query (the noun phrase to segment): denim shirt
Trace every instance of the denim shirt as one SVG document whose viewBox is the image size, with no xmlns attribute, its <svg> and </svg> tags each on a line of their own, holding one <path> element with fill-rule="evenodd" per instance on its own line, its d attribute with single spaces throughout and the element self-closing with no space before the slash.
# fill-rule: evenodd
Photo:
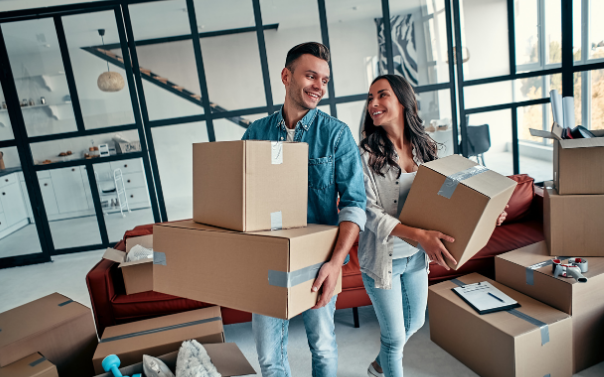
<svg viewBox="0 0 604 377">
<path fill-rule="evenodd" d="M 363 174 L 359 151 L 349 128 L 346 124 L 317 109 L 311 109 L 295 126 L 294 142 L 306 142 L 309 146 L 308 187 L 308 203 L 307 222 L 328 225 L 337 225 L 343 221 L 355 222 L 362 232 L 366 222 L 366 199 Z M 254 121 L 243 135 L 242 140 L 256 140 L 287 141 L 286 125 L 282 114 L 283 108 L 270 116 Z"/>
</svg>

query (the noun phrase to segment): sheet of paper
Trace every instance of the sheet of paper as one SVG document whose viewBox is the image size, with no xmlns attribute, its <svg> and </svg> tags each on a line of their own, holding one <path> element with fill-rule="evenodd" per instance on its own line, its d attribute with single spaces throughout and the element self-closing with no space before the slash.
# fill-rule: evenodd
<svg viewBox="0 0 604 377">
<path fill-rule="evenodd" d="M 561 127 L 564 127 L 563 111 L 562 102 L 562 98 L 557 90 L 551 90 L 550 93 L 550 101 L 551 103 L 553 120 Z"/>
<path fill-rule="evenodd" d="M 454 288 L 454 290 L 466 300 L 476 307 L 480 311 L 485 311 L 493 309 L 517 304 L 517 302 L 496 288 L 487 281 L 483 282 L 472 284 Z"/>
<path fill-rule="evenodd" d="M 564 97 L 562 100 L 563 109 L 564 127 L 567 128 L 573 128 L 576 126 L 575 121 L 574 97 Z"/>
</svg>

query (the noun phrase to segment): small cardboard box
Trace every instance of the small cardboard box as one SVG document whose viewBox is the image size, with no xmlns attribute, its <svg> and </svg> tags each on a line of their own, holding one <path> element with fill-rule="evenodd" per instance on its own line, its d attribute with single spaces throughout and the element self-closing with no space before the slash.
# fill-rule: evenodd
<svg viewBox="0 0 604 377">
<path fill-rule="evenodd" d="M 79 377 L 85 375 L 92 375 L 92 368 L 91 359 L 98 342 L 92 314 L 90 309 L 58 293 L 55 293 L 0 314 L 0 368 L 35 353 L 39 352 L 54 364 L 62 377 Z"/>
<path fill-rule="evenodd" d="M 420 165 L 408 196 L 399 218 L 404 225 L 431 230 L 437 230 L 454 238 L 455 242 L 451 243 L 443 241 L 444 245 L 459 264 L 453 265 L 445 259 L 453 271 L 459 268 L 486 245 L 496 227 L 496 222 L 509 200 L 516 186 L 516 182 L 458 155 L 452 155 Z"/>
<path fill-rule="evenodd" d="M 457 278 L 463 283 L 470 284 L 487 281 L 522 305 L 513 312 L 504 311 L 480 315 L 451 289 L 459 286 L 452 281 L 446 281 L 429 287 L 428 304 L 431 340 L 444 349 L 479 375 L 485 377 L 532 377 L 536 376 L 567 377 L 572 376 L 572 329 L 571 318 L 566 314 L 476 273 Z M 519 316 L 512 314 L 520 312 Z"/>
<path fill-rule="evenodd" d="M 597 256 L 604 257 L 604 195 L 559 195 L 552 186 L 552 182 L 546 182 L 544 186 L 544 232 L 550 254 L 554 256 Z"/>
<path fill-rule="evenodd" d="M 550 131 L 530 129 L 531 135 L 544 138 L 553 139 L 553 163 L 554 183 L 559 195 L 592 194 L 604 194 L 604 136 L 604 130 L 589 130 L 597 137 L 580 139 L 561 139 L 562 128 L 554 122 Z"/>
<path fill-rule="evenodd" d="M 153 235 L 144 235 L 146 236 L 133 237 L 126 239 L 126 252 L 111 248 L 107 249 L 103 256 L 104 259 L 111 260 L 115 262 L 120 263 L 118 267 L 122 272 L 127 295 L 153 290 L 153 258 L 149 258 L 130 262 L 126 262 L 127 255 L 134 246 L 138 244 L 146 248 L 153 249 Z"/>
<path fill-rule="evenodd" d="M 289 319 L 314 306 L 319 296 L 319 292 L 311 292 L 312 285 L 322 264 L 330 259 L 336 240 L 339 227 L 311 224 L 307 227 L 286 230 L 250 233 L 242 233 L 208 226 L 189 220 L 154 225 L 155 252 L 163 254 L 164 264 L 154 264 L 154 291 L 240 310 L 285 319 Z M 341 275 L 336 286 L 336 293 L 341 292 Z"/>
<path fill-rule="evenodd" d="M 251 375 L 257 374 L 253 368 L 235 343 L 220 343 L 218 344 L 203 344 L 213 364 L 219 373 L 224 377 Z M 171 371 L 175 373 L 178 350 L 158 357 L 156 358 L 162 360 Z M 140 362 L 132 365 L 123 367 L 119 369 L 122 374 L 126 376 L 131 376 L 137 373 L 143 373 L 143 364 Z M 98 377 L 114 377 L 112 373 L 106 373 L 95 376 Z"/>
<path fill-rule="evenodd" d="M 545 242 L 541 241 L 507 253 L 499 255 L 495 258 L 496 280 L 505 285 L 566 313 L 572 316 L 574 373 L 589 367 L 604 360 L 604 317 L 604 258 L 588 258 L 588 272 L 582 274 L 588 278 L 588 282 L 584 284 L 578 283 L 573 279 L 564 277 L 554 278 L 552 264 L 544 263 L 552 260 Z"/>
<path fill-rule="evenodd" d="M 229 141 L 227 142 L 197 143 L 193 145 L 193 217 L 196 222 L 238 231 L 256 231 L 302 227 L 307 226 L 308 168 L 308 143 L 298 143 L 262 141 Z M 331 160 L 326 163 L 334 164 Z"/>
<path fill-rule="evenodd" d="M 96 374 L 104 372 L 101 365 L 104 358 L 111 354 L 115 354 L 121 359 L 121 365 L 130 365 L 141 361 L 143 354 L 157 356 L 178 350 L 184 340 L 195 339 L 201 343 L 220 343 L 224 342 L 223 326 L 220 308 L 215 306 L 197 310 L 110 327 L 106 328 L 92 359 L 94 370 Z"/>
<path fill-rule="evenodd" d="M 0 377 L 59 377 L 58 372 L 56 367 L 44 357 L 38 353 L 35 353 L 4 367 L 0 367 Z"/>
</svg>

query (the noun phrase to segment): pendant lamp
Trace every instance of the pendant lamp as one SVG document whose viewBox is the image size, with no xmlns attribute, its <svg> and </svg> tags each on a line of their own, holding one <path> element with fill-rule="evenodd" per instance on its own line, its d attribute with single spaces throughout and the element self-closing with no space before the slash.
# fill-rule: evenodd
<svg viewBox="0 0 604 377">
<path fill-rule="evenodd" d="M 117 72 L 113 72 L 109 70 L 109 63 L 107 60 L 107 71 L 100 74 L 97 80 L 97 85 L 101 91 L 106 92 L 115 92 L 119 91 L 124 88 L 125 84 L 123 77 Z M 101 37 L 103 46 L 104 46 L 104 39 L 105 29 L 99 29 L 98 32 Z"/>
</svg>

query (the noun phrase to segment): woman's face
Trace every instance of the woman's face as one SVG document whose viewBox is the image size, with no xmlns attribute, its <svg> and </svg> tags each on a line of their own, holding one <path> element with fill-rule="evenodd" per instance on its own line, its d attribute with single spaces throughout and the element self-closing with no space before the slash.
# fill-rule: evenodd
<svg viewBox="0 0 604 377">
<path fill-rule="evenodd" d="M 394 93 L 390 84 L 387 79 L 380 79 L 371 86 L 368 95 L 368 104 L 367 109 L 369 114 L 372 119 L 375 126 L 395 126 L 401 124 L 401 119 L 404 113 L 404 108 Z"/>
</svg>

